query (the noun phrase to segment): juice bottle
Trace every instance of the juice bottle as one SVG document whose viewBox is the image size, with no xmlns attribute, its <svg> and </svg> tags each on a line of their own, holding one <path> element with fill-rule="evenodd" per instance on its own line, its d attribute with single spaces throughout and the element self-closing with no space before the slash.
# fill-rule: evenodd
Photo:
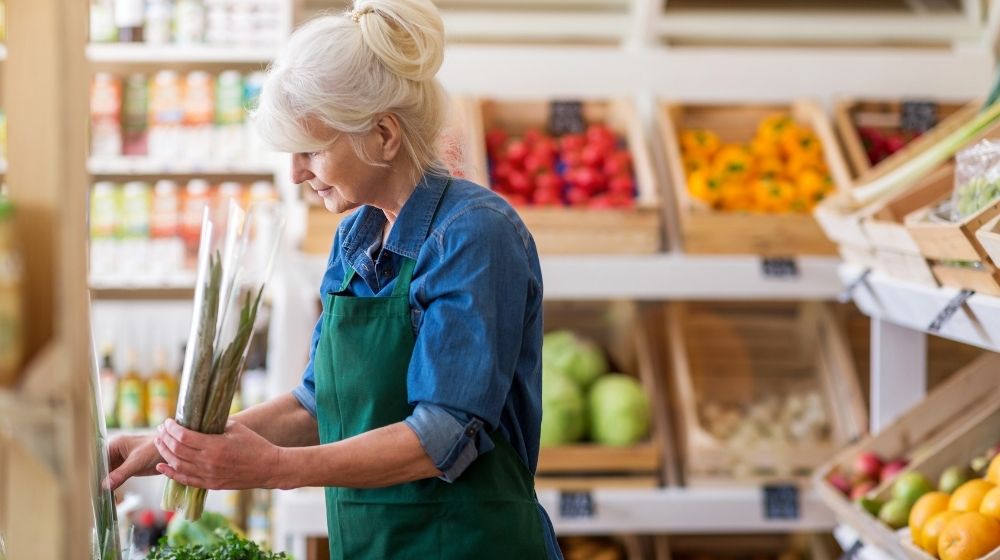
<svg viewBox="0 0 1000 560">
<path fill-rule="evenodd" d="M 113 157 L 121 155 L 122 151 L 121 117 L 122 101 L 121 82 L 109 73 L 99 73 L 94 76 L 91 88 L 90 112 L 91 120 L 91 154 L 96 157 Z"/>
<path fill-rule="evenodd" d="M 213 220 L 217 229 L 215 230 L 221 240 L 224 236 L 228 225 L 228 214 L 231 201 L 241 206 L 246 206 L 243 202 L 243 187 L 240 183 L 234 182 L 225 182 L 218 185 L 213 202 Z"/>
<path fill-rule="evenodd" d="M 154 375 L 150 378 L 147 384 L 147 425 L 152 426 L 157 426 L 161 424 L 168 418 L 172 418 L 176 408 L 176 383 L 174 377 L 168 371 L 166 367 L 166 356 L 162 349 L 158 349 L 155 358 L 156 367 Z"/>
<path fill-rule="evenodd" d="M 21 256 L 17 243 L 18 236 L 14 230 L 14 208 L 5 192 L 0 189 L 0 386 L 12 384 L 17 380 L 23 356 L 23 326 L 24 322 L 23 281 L 23 272 Z"/>
<path fill-rule="evenodd" d="M 104 181 L 94 184 L 90 199 L 90 232 L 92 240 L 113 239 L 117 229 L 117 200 L 114 183 Z"/>
<path fill-rule="evenodd" d="M 125 85 L 123 108 L 123 154 L 133 156 L 146 155 L 148 151 L 148 114 L 149 106 L 148 83 L 146 76 L 142 74 L 131 74 L 128 78 Z"/>
<path fill-rule="evenodd" d="M 181 236 L 184 242 L 186 263 L 189 268 L 196 263 L 199 246 L 203 213 L 210 202 L 210 186 L 205 180 L 193 179 L 187 184 L 181 222 Z"/>
<path fill-rule="evenodd" d="M 131 181 L 126 183 L 122 192 L 122 198 L 121 217 L 119 223 L 119 237 L 123 239 L 148 239 L 150 232 L 150 217 L 152 201 L 149 183 L 141 181 Z"/>
<path fill-rule="evenodd" d="M 183 106 L 183 123 L 184 127 L 182 144 L 185 148 L 182 157 L 188 160 L 203 160 L 212 149 L 212 136 L 215 107 L 214 82 L 211 76 L 207 72 L 197 71 L 188 74 L 186 78 Z"/>
<path fill-rule="evenodd" d="M 244 134 L 243 79 L 241 74 L 236 71 L 225 71 L 218 76 L 216 87 L 215 126 L 213 146 L 214 150 L 214 157 L 228 161 L 241 159 L 244 154 Z"/>
<path fill-rule="evenodd" d="M 145 13 L 145 19 L 144 36 L 146 44 L 156 44 L 160 45 L 170 43 L 172 34 L 172 4 L 171 0 L 146 0 Z"/>
<path fill-rule="evenodd" d="M 157 159 L 173 159 L 179 156 L 181 149 L 180 127 L 184 117 L 182 87 L 177 73 L 169 70 L 162 70 L 155 75 L 149 96 L 149 128 L 148 149 L 149 155 Z"/>
<path fill-rule="evenodd" d="M 249 121 L 244 121 L 244 157 L 249 161 L 257 161 L 265 157 L 270 152 Z M 244 80 L 243 106 L 247 110 L 254 110 L 257 106 L 265 77 L 263 72 L 254 72 L 247 75 Z"/>
<path fill-rule="evenodd" d="M 90 42 L 100 43 L 116 42 L 118 38 L 118 31 L 115 25 L 113 4 L 112 0 L 91 0 L 90 9 Z"/>
<path fill-rule="evenodd" d="M 127 373 L 119 380 L 118 420 L 120 427 L 127 429 L 133 429 L 145 426 L 146 416 L 146 399 L 145 382 L 136 369 L 134 352 L 130 349 L 127 354 Z"/>
<path fill-rule="evenodd" d="M 202 0 L 177 0 L 175 7 L 175 37 L 177 42 L 181 44 L 197 44 L 205 42 L 206 12 Z"/>
<path fill-rule="evenodd" d="M 109 345 L 103 349 L 102 356 L 102 360 L 100 372 L 100 379 L 101 399 L 103 408 L 103 412 L 107 427 L 117 427 L 117 414 L 116 416 L 118 393 L 118 378 L 113 366 L 112 349 Z"/>
<path fill-rule="evenodd" d="M 183 271 L 185 258 L 184 254 L 185 250 L 180 235 L 180 227 L 182 206 L 176 182 L 166 179 L 157 181 L 154 188 L 150 226 L 151 245 L 150 254 L 150 261 L 158 277 L 166 277 Z"/>
</svg>

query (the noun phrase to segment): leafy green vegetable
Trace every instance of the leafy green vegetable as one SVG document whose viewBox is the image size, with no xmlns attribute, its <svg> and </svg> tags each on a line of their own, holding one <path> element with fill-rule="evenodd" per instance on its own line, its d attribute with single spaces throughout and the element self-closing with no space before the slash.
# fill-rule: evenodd
<svg viewBox="0 0 1000 560">
<path fill-rule="evenodd" d="M 150 551 L 147 560 L 292 560 L 286 553 L 275 553 L 262 550 L 256 543 L 240 537 L 230 530 L 221 528 L 214 531 L 218 541 L 211 544 L 191 544 L 180 546 L 170 546 L 166 538 L 162 539 L 159 544 Z"/>
</svg>

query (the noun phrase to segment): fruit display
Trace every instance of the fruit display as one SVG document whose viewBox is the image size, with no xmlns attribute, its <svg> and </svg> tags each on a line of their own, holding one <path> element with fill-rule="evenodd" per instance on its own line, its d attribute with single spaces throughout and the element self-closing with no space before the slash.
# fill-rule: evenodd
<svg viewBox="0 0 1000 560">
<path fill-rule="evenodd" d="M 984 140 L 956 154 L 955 188 L 951 206 L 951 221 L 961 220 L 981 210 L 1000 197 L 1000 143 L 989 140 Z"/>
<path fill-rule="evenodd" d="M 517 206 L 567 206 L 579 208 L 603 209 L 616 208 L 625 209 L 634 207 L 637 191 L 631 156 L 623 139 L 604 124 L 590 124 L 583 133 L 553 135 L 536 128 L 530 128 L 520 135 L 511 135 L 502 127 L 494 127 L 487 130 L 485 140 L 488 159 L 489 178 L 492 188 Z"/>
<path fill-rule="evenodd" d="M 921 134 L 913 131 L 900 129 L 888 129 L 872 127 L 859 127 L 857 131 L 870 164 L 876 165 L 901 149 Z"/>
<path fill-rule="evenodd" d="M 897 474 L 907 466 L 907 460 L 900 458 L 886 460 L 873 452 L 862 452 L 857 455 L 852 470 L 848 472 L 836 469 L 827 476 L 827 481 L 842 493 L 853 501 L 860 502 L 869 492 L 885 482 L 893 480 Z"/>
<path fill-rule="evenodd" d="M 629 446 L 644 440 L 650 431 L 651 413 L 649 400 L 638 380 L 630 375 L 609 372 L 608 362 L 601 347 L 565 329 L 546 334 L 543 341 L 543 386 L 542 390 L 543 412 L 541 431 L 541 446 L 547 447 L 571 444 L 588 438 L 595 443 L 610 446 Z"/>
<path fill-rule="evenodd" d="M 753 136 L 742 142 L 725 142 L 714 131 L 703 129 L 686 129 L 681 131 L 679 139 L 689 195 L 718 210 L 732 212 L 747 212 L 771 214 L 810 212 L 818 202 L 835 189 L 824 157 L 821 142 L 810 128 L 795 121 L 789 114 L 779 113 L 767 116 L 760 121 Z"/>
</svg>

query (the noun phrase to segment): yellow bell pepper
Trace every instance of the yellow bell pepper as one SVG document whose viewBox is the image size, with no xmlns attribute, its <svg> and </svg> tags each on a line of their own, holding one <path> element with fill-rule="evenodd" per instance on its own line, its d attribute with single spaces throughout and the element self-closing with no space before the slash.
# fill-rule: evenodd
<svg viewBox="0 0 1000 560">
<path fill-rule="evenodd" d="M 798 156 L 807 157 L 811 157 L 818 161 L 822 159 L 822 146 L 820 140 L 810 129 L 796 125 L 788 128 L 782 132 L 780 142 L 782 150 L 789 158 Z"/>
<path fill-rule="evenodd" d="M 780 158 L 774 157 L 759 159 L 756 166 L 756 171 L 759 178 L 770 179 L 776 179 L 782 177 L 785 172 L 785 165 Z"/>
<path fill-rule="evenodd" d="M 789 211 L 796 198 L 796 192 L 794 186 L 789 182 L 781 179 L 775 180 L 762 179 L 755 182 L 754 187 L 754 192 L 758 210 L 769 213 L 781 213 Z"/>
<path fill-rule="evenodd" d="M 748 184 L 742 181 L 731 180 L 723 183 L 721 187 L 721 196 L 719 201 L 719 205 L 723 210 L 730 211 L 747 211 L 752 209 L 754 204 L 754 195 Z"/>
<path fill-rule="evenodd" d="M 684 155 L 683 161 L 685 173 L 690 174 L 696 171 L 705 170 L 710 170 L 710 160 L 708 156 L 697 154 Z"/>
<path fill-rule="evenodd" d="M 778 144 L 781 137 L 784 132 L 791 127 L 796 127 L 795 123 L 788 114 L 782 113 L 771 115 L 763 119 L 758 125 L 755 139 L 759 139 L 763 143 Z"/>
<path fill-rule="evenodd" d="M 721 142 L 716 134 L 710 131 L 698 129 L 696 130 L 685 130 L 680 133 L 680 142 L 684 155 L 698 155 L 710 157 L 716 153 L 720 147 Z"/>
<path fill-rule="evenodd" d="M 720 176 L 724 176 L 727 180 L 732 179 L 744 179 L 751 175 L 754 158 L 747 149 L 742 146 L 730 144 L 722 147 L 713 159 L 713 171 Z"/>
<path fill-rule="evenodd" d="M 700 170 L 692 173 L 687 177 L 687 184 L 689 193 L 695 198 L 712 205 L 716 204 L 719 200 L 721 195 L 721 181 L 710 175 L 708 171 L 704 170 Z"/>
</svg>

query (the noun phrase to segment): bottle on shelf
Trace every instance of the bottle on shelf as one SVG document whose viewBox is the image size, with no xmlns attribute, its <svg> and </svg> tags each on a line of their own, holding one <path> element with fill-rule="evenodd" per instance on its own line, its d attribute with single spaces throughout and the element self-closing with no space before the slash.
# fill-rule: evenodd
<svg viewBox="0 0 1000 560">
<path fill-rule="evenodd" d="M 115 238 L 117 230 L 118 200 L 115 184 L 105 181 L 94 184 L 90 198 L 90 238 L 91 274 L 96 277 L 104 275 L 113 275 L 116 267 L 116 254 L 117 245 Z"/>
<path fill-rule="evenodd" d="M 155 274 L 162 277 L 182 271 L 184 267 L 184 245 L 180 237 L 181 203 L 176 182 L 166 179 L 157 181 L 154 190 L 150 225 L 151 245 L 151 258 Z"/>
<path fill-rule="evenodd" d="M 0 385 L 10 385 L 17 381 L 23 357 L 24 348 L 23 327 L 25 318 L 23 304 L 23 271 L 20 251 L 17 245 L 18 236 L 14 230 L 14 208 L 4 189 L 0 187 Z"/>
<path fill-rule="evenodd" d="M 239 159 L 243 155 L 244 147 L 244 108 L 243 101 L 244 89 L 243 78 L 240 72 L 229 70 L 221 73 L 218 77 L 216 83 L 215 122 L 216 127 L 215 131 L 216 137 L 214 143 L 216 157 L 225 160 Z"/>
<path fill-rule="evenodd" d="M 151 190 L 148 183 L 141 181 L 130 181 L 123 186 L 121 197 L 121 206 L 118 237 L 119 241 L 116 263 L 119 272 L 128 277 L 148 274 L 149 243 L 151 198 Z"/>
<path fill-rule="evenodd" d="M 160 160 L 168 161 L 176 159 L 181 154 L 181 147 L 180 128 L 182 124 L 184 115 L 184 101 L 180 80 L 176 72 L 168 70 L 162 70 L 155 75 L 149 96 L 149 113 L 148 152 L 151 157 Z"/>
<path fill-rule="evenodd" d="M 124 43 L 139 43 L 143 42 L 144 12 L 144 0 L 114 0 L 114 20 L 115 24 L 118 29 L 118 41 Z"/>
<path fill-rule="evenodd" d="M 174 377 L 167 369 L 165 352 L 159 348 L 155 353 L 155 373 L 149 380 L 147 384 L 147 426 L 157 426 L 161 424 L 167 419 L 173 417 L 176 407 L 176 382 Z"/>
<path fill-rule="evenodd" d="M 172 37 L 172 14 L 173 4 L 172 0 L 146 0 L 144 30 L 144 39 L 147 44 L 156 45 L 170 44 Z"/>
<path fill-rule="evenodd" d="M 204 3 L 200 0 L 177 0 L 175 7 L 175 36 L 178 44 L 199 44 L 205 41 L 206 14 Z"/>
<path fill-rule="evenodd" d="M 102 360 L 100 372 L 100 379 L 101 399 L 105 420 L 107 427 L 118 427 L 117 414 L 117 402 L 119 394 L 118 387 L 118 377 L 113 365 L 112 350 L 111 346 L 105 346 L 102 352 Z"/>
<path fill-rule="evenodd" d="M 128 349 L 126 358 L 127 368 L 125 375 L 119 380 L 118 419 L 120 427 L 126 429 L 134 429 L 144 427 L 146 421 L 145 382 L 137 369 L 134 351 Z"/>
<path fill-rule="evenodd" d="M 213 126 L 215 108 L 214 79 L 205 71 L 193 71 L 186 76 L 183 103 L 183 134 L 182 144 L 184 148 L 183 159 L 190 161 L 206 158 L 213 148 L 212 144 Z"/>
<path fill-rule="evenodd" d="M 200 179 L 194 179 L 189 181 L 185 190 L 181 222 L 181 236 L 185 246 L 185 260 L 187 268 L 192 268 L 196 260 L 199 247 L 202 219 L 204 210 L 210 203 L 210 187 L 207 181 Z"/>
<path fill-rule="evenodd" d="M 114 157 L 120 155 L 122 151 L 121 117 L 122 103 L 122 93 L 120 80 L 108 73 L 97 73 L 92 82 L 90 103 L 91 121 L 91 154 L 96 157 Z"/>
<path fill-rule="evenodd" d="M 243 207 L 243 186 L 237 182 L 228 181 L 220 184 L 216 189 L 212 204 L 212 214 L 217 234 L 219 239 L 223 238 L 228 226 L 228 216 L 230 204 L 233 202 Z"/>
<path fill-rule="evenodd" d="M 89 16 L 90 16 L 90 41 L 96 43 L 111 43 L 118 41 L 118 31 L 115 25 L 115 18 L 113 0 L 91 0 Z"/>
<path fill-rule="evenodd" d="M 125 83 L 122 116 L 123 139 L 122 144 L 122 154 L 129 156 L 140 156 L 148 154 L 148 113 L 149 109 L 148 80 L 144 74 L 130 74 Z"/>
</svg>

